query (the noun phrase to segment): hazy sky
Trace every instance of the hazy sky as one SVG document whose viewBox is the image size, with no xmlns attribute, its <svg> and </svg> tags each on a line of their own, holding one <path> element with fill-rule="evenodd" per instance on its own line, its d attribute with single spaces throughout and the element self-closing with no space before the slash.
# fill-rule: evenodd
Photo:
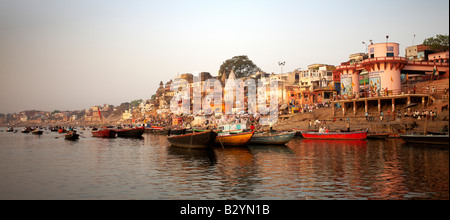
<svg viewBox="0 0 450 220">
<path fill-rule="evenodd" d="M 167 82 L 179 73 L 195 73 L 203 71 L 216 75 L 223 61 L 237 55 L 246 55 L 265 72 L 281 73 L 278 61 L 286 61 L 283 72 L 292 71 L 297 68 L 307 68 L 308 64 L 321 63 L 336 65 L 348 60 L 349 54 L 366 51 L 362 41 L 385 42 L 385 36 L 390 35 L 389 41 L 400 43 L 401 56 L 404 56 L 404 48 L 413 44 L 413 35 L 416 34 L 415 44 L 420 44 L 426 38 L 441 34 L 449 34 L 449 0 L 399 0 L 375 1 L 353 0 L 330 1 L 248 0 L 205 1 L 191 0 L 166 0 L 162 1 L 144 0 L 0 0 L 0 113 L 10 113 L 25 110 L 81 110 L 93 105 L 106 104 L 116 105 L 137 99 L 149 99 L 158 87 L 160 81 Z"/>
</svg>

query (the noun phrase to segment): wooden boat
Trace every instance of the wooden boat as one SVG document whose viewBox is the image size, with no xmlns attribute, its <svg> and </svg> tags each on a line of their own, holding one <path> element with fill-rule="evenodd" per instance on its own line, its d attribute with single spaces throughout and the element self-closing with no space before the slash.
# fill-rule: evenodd
<svg viewBox="0 0 450 220">
<path fill-rule="evenodd" d="M 186 134 L 186 129 L 169 129 L 167 130 L 168 132 L 169 137 L 171 135 L 179 135 Z"/>
<path fill-rule="evenodd" d="M 8 127 L 6 131 L 9 132 L 13 132 L 14 130 L 14 128 L 12 127 Z"/>
<path fill-rule="evenodd" d="M 58 133 L 61 133 L 59 134 L 63 133 L 67 133 L 67 130 L 63 128 L 60 128 L 58 131 Z"/>
<path fill-rule="evenodd" d="M 386 139 L 392 134 L 388 133 L 377 133 L 379 134 L 373 133 L 368 133 L 367 135 L 367 139 Z"/>
<path fill-rule="evenodd" d="M 116 132 L 118 137 L 132 138 L 136 138 L 142 137 L 143 134 L 145 129 L 144 127 L 136 127 L 138 128 L 120 129 L 115 129 Z"/>
<path fill-rule="evenodd" d="M 301 129 L 293 128 L 292 131 L 296 132 L 295 137 L 302 137 L 302 134 L 300 134 L 304 131 L 313 131 L 317 132 L 320 130 L 316 129 Z"/>
<path fill-rule="evenodd" d="M 282 145 L 286 144 L 291 140 L 292 140 L 296 133 L 297 132 L 276 132 L 274 133 L 262 133 L 254 134 L 250 141 L 251 144 L 274 145 Z"/>
<path fill-rule="evenodd" d="M 317 132 L 302 132 L 303 138 L 310 139 L 323 139 L 344 140 L 362 140 L 367 138 L 367 134 L 368 132 L 366 129 L 365 131 L 345 132 L 330 132 L 326 133 L 322 132 L 323 133 Z"/>
<path fill-rule="evenodd" d="M 401 139 L 407 142 L 412 143 L 428 144 L 439 145 L 445 145 L 449 146 L 449 134 L 441 135 L 427 135 L 407 134 L 401 134 L 403 135 L 399 135 Z"/>
<path fill-rule="evenodd" d="M 31 133 L 35 135 L 39 135 L 43 134 L 43 131 L 38 129 L 36 129 L 31 132 Z"/>
<path fill-rule="evenodd" d="M 68 140 L 75 140 L 79 138 L 79 134 L 76 133 L 76 131 L 68 131 L 66 135 L 65 133 L 65 139 Z"/>
<path fill-rule="evenodd" d="M 114 129 L 101 129 L 103 130 L 92 131 L 92 135 L 95 137 L 108 138 L 115 138 L 117 133 Z"/>
<path fill-rule="evenodd" d="M 215 143 L 220 145 L 223 146 L 243 146 L 247 145 L 250 141 L 253 135 L 254 135 L 254 131 L 250 132 L 247 132 L 235 134 L 231 133 L 232 134 L 227 134 L 225 133 L 216 137 Z"/>
<path fill-rule="evenodd" d="M 25 127 L 27 128 L 23 128 L 21 131 L 21 133 L 30 133 L 32 131 L 30 127 Z"/>
<path fill-rule="evenodd" d="M 175 136 L 169 136 L 167 139 L 172 146 L 184 148 L 190 148 L 194 149 L 201 148 L 207 148 L 213 145 L 214 143 L 217 135 L 218 134 L 212 131 L 206 131 L 208 132 L 204 132 L 188 134 Z"/>
</svg>

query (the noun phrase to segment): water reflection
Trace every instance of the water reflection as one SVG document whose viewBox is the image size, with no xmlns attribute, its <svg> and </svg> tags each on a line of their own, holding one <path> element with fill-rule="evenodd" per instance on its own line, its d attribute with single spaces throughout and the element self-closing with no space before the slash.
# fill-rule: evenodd
<svg viewBox="0 0 450 220">
<path fill-rule="evenodd" d="M 184 160 L 190 162 L 198 162 L 199 166 L 205 165 L 210 166 L 211 166 L 215 165 L 216 161 L 216 156 L 214 150 L 210 149 L 193 149 L 179 148 L 171 146 L 169 146 L 167 152 L 169 156 L 176 156 L 170 158 L 175 158 Z"/>
<path fill-rule="evenodd" d="M 13 134 L 2 132 L 0 138 L 0 199 L 448 199 L 449 161 L 448 149 L 423 147 L 405 144 L 400 140 L 329 141 L 294 139 L 285 146 L 265 146 L 251 145 L 247 147 L 214 148 L 206 150 L 176 148 L 170 146 L 165 136 L 147 134 L 141 139 L 106 139 L 90 137 L 86 134 L 76 142 L 65 141 L 63 136 L 53 133 L 45 134 L 40 137 L 23 134 Z"/>
</svg>

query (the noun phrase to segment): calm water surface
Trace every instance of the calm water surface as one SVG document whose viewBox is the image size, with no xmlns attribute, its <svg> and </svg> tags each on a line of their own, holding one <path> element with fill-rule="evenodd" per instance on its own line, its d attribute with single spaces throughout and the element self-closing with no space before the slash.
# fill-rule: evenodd
<svg viewBox="0 0 450 220">
<path fill-rule="evenodd" d="M 286 146 L 255 146 L 226 148 L 216 147 L 210 150 L 192 150 L 170 147 L 165 136 L 145 134 L 142 139 L 101 139 L 91 137 L 90 131 L 84 131 L 79 141 L 68 141 L 58 134 L 46 130 L 42 136 L 18 133 L 7 133 L 5 128 L 0 128 L 0 199 L 202 199 L 376 199 L 449 199 L 449 148 L 424 147 L 406 144 L 400 140 L 392 139 L 384 141 L 314 141 L 302 139 L 295 139 Z"/>
</svg>

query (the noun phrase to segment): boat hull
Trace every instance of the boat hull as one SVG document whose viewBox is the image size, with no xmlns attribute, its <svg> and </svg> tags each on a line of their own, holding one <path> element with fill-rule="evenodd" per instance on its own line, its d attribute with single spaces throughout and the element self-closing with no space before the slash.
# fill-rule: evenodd
<svg viewBox="0 0 450 220">
<path fill-rule="evenodd" d="M 102 130 L 92 131 L 92 133 L 93 137 L 108 138 L 115 138 L 117 132 L 115 130 L 111 129 L 106 129 Z"/>
<path fill-rule="evenodd" d="M 388 133 L 384 133 L 380 134 L 367 134 L 367 139 L 386 139 L 392 134 Z"/>
<path fill-rule="evenodd" d="M 251 144 L 272 145 L 283 145 L 287 144 L 290 140 L 292 140 L 296 133 L 297 132 L 285 132 L 283 133 L 279 133 L 271 134 L 273 133 L 265 134 L 255 134 L 250 141 Z"/>
<path fill-rule="evenodd" d="M 441 145 L 445 145 L 449 146 L 449 135 L 400 135 L 400 138 L 405 141 L 411 143 L 428 144 Z"/>
<path fill-rule="evenodd" d="M 65 137 L 66 140 L 75 140 L 79 138 L 79 134 L 74 133 L 72 134 L 66 134 Z"/>
<path fill-rule="evenodd" d="M 243 146 L 247 145 L 250 141 L 254 133 L 255 132 L 247 132 L 245 133 L 234 134 L 226 135 L 220 135 L 216 137 L 215 143 L 219 145 L 228 146 Z"/>
<path fill-rule="evenodd" d="M 217 133 L 210 131 L 206 131 L 208 132 L 195 133 L 183 135 L 175 136 L 171 136 L 167 138 L 167 139 L 172 146 L 182 148 L 199 149 L 211 147 L 215 140 L 217 135 Z"/>
<path fill-rule="evenodd" d="M 42 135 L 43 133 L 43 131 L 41 130 L 35 130 L 31 132 L 33 135 Z"/>
<path fill-rule="evenodd" d="M 303 138 L 310 139 L 319 139 L 338 140 L 362 140 L 367 138 L 367 131 L 360 131 L 356 132 L 331 132 L 327 133 L 313 132 L 302 132 Z"/>
<path fill-rule="evenodd" d="M 125 129 L 117 129 L 115 130 L 117 134 L 118 137 L 129 138 L 138 138 L 142 137 L 143 134 L 145 129 L 144 127 L 137 127 L 139 128 Z"/>
</svg>

